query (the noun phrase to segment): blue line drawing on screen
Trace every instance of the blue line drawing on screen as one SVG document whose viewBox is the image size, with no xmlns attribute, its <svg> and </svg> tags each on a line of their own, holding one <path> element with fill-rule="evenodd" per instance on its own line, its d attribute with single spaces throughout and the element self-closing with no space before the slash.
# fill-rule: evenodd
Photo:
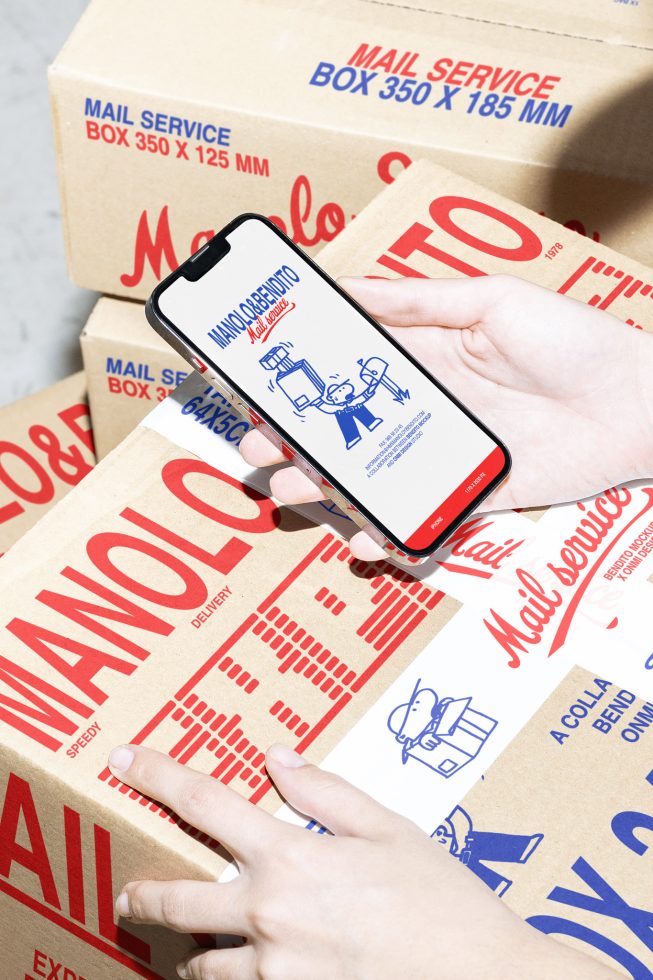
<svg viewBox="0 0 653 980">
<path fill-rule="evenodd" d="M 528 861 L 543 840 L 544 834 L 523 835 L 481 831 L 475 830 L 469 812 L 457 805 L 431 835 L 432 839 L 448 848 L 450 854 L 455 857 L 479 877 L 493 892 L 502 897 L 514 882 L 502 873 L 486 865 L 485 861 L 523 865 Z"/>
<path fill-rule="evenodd" d="M 432 688 L 422 686 L 419 678 L 408 701 L 395 707 L 388 718 L 388 727 L 402 747 L 402 762 L 404 766 L 410 758 L 418 761 L 445 778 L 450 778 L 478 755 L 498 723 L 495 719 L 471 707 L 472 697 L 440 698 Z"/>
<path fill-rule="evenodd" d="M 281 342 L 259 359 L 259 364 L 267 371 L 276 372 L 275 383 L 293 406 L 295 413 L 303 417 L 303 412 L 310 407 L 335 417 L 345 441 L 346 450 L 350 450 L 362 440 L 359 424 L 371 432 L 383 423 L 383 418 L 370 411 L 366 404 L 381 388 L 390 393 L 395 401 L 403 405 L 410 397 L 409 391 L 400 387 L 387 373 L 388 362 L 376 356 L 358 360 L 360 379 L 365 387 L 357 394 L 354 385 L 349 378 L 327 385 L 309 362 L 303 358 L 296 361 L 291 357 L 288 344 Z"/>
</svg>

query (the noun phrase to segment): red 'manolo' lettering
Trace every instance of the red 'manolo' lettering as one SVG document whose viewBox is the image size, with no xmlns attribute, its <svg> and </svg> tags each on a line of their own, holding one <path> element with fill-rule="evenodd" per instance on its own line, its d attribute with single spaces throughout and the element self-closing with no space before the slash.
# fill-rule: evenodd
<svg viewBox="0 0 653 980">
<path fill-rule="evenodd" d="M 401 276 L 424 278 L 441 275 L 443 266 L 465 276 L 476 277 L 489 274 L 481 262 L 477 265 L 455 254 L 455 242 L 473 249 L 481 256 L 485 255 L 511 263 L 520 263 L 518 274 L 528 278 L 528 263 L 539 258 L 544 248 L 537 233 L 516 217 L 481 200 L 455 195 L 446 195 L 430 201 L 429 212 L 433 225 L 415 221 L 375 260 L 379 265 Z M 562 282 L 557 291 L 565 295 L 573 289 L 576 298 L 590 305 L 605 310 L 618 300 L 623 304 L 637 296 L 645 297 L 653 294 L 653 283 L 630 274 L 590 255 Z M 454 219 L 454 212 L 471 212 L 492 219 L 505 235 L 506 229 L 518 237 L 513 246 L 495 243 L 471 233 Z M 586 230 L 580 222 L 570 221 L 565 226 L 584 235 Z M 423 269 L 426 260 L 434 265 L 429 272 L 421 271 L 409 263 L 418 259 Z M 642 329 L 641 325 L 634 318 L 622 316 L 626 323 Z M 442 232 L 448 237 L 443 248 Z"/>
<path fill-rule="evenodd" d="M 436 199 L 432 205 L 439 217 L 432 215 L 437 224 L 457 238 L 488 254 L 511 261 L 527 261 L 541 254 L 542 246 L 536 235 L 521 222 L 483 202 L 455 196 Z M 336 202 L 327 202 L 319 206 L 314 214 L 313 190 L 309 176 L 300 173 L 294 181 L 290 192 L 288 218 L 270 214 L 270 219 L 298 245 L 308 248 L 332 241 L 344 228 L 348 220 L 345 208 Z M 139 285 L 147 268 L 160 280 L 166 267 L 171 272 L 179 266 L 179 260 L 173 244 L 167 204 L 161 208 L 153 234 L 148 211 L 144 209 L 139 218 L 136 232 L 132 271 L 121 274 L 120 283 L 128 289 Z M 427 243 L 431 229 L 416 222 L 388 251 L 393 254 L 383 256 L 376 261 L 403 276 L 423 276 L 419 272 L 398 260 L 403 250 L 407 250 L 406 259 L 414 251 L 422 251 L 465 275 L 484 275 L 483 271 Z M 450 212 L 456 207 L 465 207 L 495 218 L 522 236 L 522 250 L 495 246 L 465 232 L 453 222 Z M 377 161 L 377 175 L 384 184 L 391 184 L 398 174 L 413 162 L 403 151 L 387 151 Z M 188 249 L 182 255 L 192 254 L 215 234 L 214 228 L 195 233 Z M 572 220 L 565 225 L 583 235 L 586 231 L 580 221 Z"/>
<path fill-rule="evenodd" d="M 212 586 L 206 568 L 224 575 L 232 571 L 251 551 L 251 546 L 236 536 L 229 537 L 214 553 L 183 535 L 128 507 L 117 516 L 131 527 L 131 534 L 115 529 L 95 532 L 86 544 L 87 555 L 105 583 L 67 565 L 58 576 L 77 587 L 73 592 L 44 589 L 34 598 L 60 616 L 60 626 L 45 625 L 17 616 L 5 628 L 65 682 L 61 687 L 43 680 L 37 673 L 0 656 L 0 720 L 54 752 L 62 748 L 62 736 L 72 736 L 100 703 L 106 702 L 114 678 L 132 675 L 151 653 L 146 641 L 137 642 L 118 628 L 136 629 L 147 638 L 170 635 L 175 627 L 175 613 L 204 606 Z M 197 459 L 178 459 L 166 463 L 161 472 L 162 486 L 191 511 L 202 515 L 219 526 L 255 534 L 267 533 L 279 525 L 279 511 L 271 500 Z M 223 512 L 197 491 L 198 477 L 229 484 L 253 502 L 254 516 Z M 143 565 L 145 580 L 124 569 L 121 555 L 145 555 L 153 563 L 166 570 L 167 591 L 155 588 L 147 581 L 148 565 Z M 165 618 L 142 605 L 147 602 L 167 611 Z M 80 640 L 79 628 L 71 635 L 68 628 L 73 622 L 90 635 Z M 189 564 L 189 559 L 200 565 L 200 571 Z"/>
<path fill-rule="evenodd" d="M 319 206 L 314 216 L 313 190 L 309 177 L 300 173 L 293 183 L 290 194 L 288 220 L 278 215 L 271 215 L 270 219 L 297 244 L 306 248 L 330 241 L 344 228 L 347 220 L 344 208 L 335 202 L 328 202 Z M 129 289 L 140 284 L 147 266 L 158 280 L 163 276 L 164 262 L 170 272 L 180 264 L 173 244 L 167 204 L 160 211 L 155 230 L 152 235 L 147 209 L 140 214 L 136 233 L 133 266 L 131 273 L 123 273 L 120 277 L 121 284 Z M 404 152 L 390 151 L 381 156 L 377 164 L 377 175 L 383 183 L 391 183 L 397 174 L 393 172 L 396 164 L 402 169 L 410 165 L 411 160 Z M 215 234 L 215 229 L 199 231 L 192 240 L 187 254 L 192 254 Z M 309 230 L 309 222 L 313 222 L 313 231 Z"/>
</svg>

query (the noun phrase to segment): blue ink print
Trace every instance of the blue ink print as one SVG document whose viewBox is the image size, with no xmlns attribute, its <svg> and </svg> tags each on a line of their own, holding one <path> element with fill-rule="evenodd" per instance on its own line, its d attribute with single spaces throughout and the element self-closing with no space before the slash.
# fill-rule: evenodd
<svg viewBox="0 0 653 980">
<path fill-rule="evenodd" d="M 431 835 L 432 839 L 448 848 L 449 853 L 472 871 L 499 896 L 503 896 L 513 883 L 508 877 L 483 863 L 485 861 L 523 865 L 527 862 L 543 840 L 543 834 L 519 835 L 475 830 L 469 812 L 457 805 Z"/>
<path fill-rule="evenodd" d="M 306 823 L 305 829 L 313 832 L 319 835 L 323 835 L 328 834 L 329 836 L 333 836 L 329 830 L 314 819 L 313 819 Z"/>
<path fill-rule="evenodd" d="M 388 727 L 402 747 L 402 764 L 406 764 L 409 759 L 414 759 L 445 778 L 451 777 L 476 757 L 497 725 L 497 721 L 471 707 L 472 697 L 457 698 L 439 698 L 433 689 L 422 686 L 419 678 L 407 703 L 398 705 L 388 717 Z"/>
<path fill-rule="evenodd" d="M 291 403 L 295 412 L 303 413 L 307 409 L 313 407 L 325 414 L 335 416 L 348 451 L 362 440 L 360 425 L 370 433 L 383 423 L 383 418 L 369 410 L 366 403 L 382 388 L 392 394 L 393 400 L 403 405 L 410 396 L 408 389 L 403 389 L 387 375 L 388 363 L 380 357 L 371 357 L 366 360 L 359 359 L 359 377 L 364 386 L 357 394 L 354 384 L 348 379 L 335 381 L 327 386 L 313 366 L 305 359 L 293 361 L 287 344 L 280 343 L 259 359 L 259 363 L 266 371 L 276 371 L 276 385 Z"/>
<path fill-rule="evenodd" d="M 352 522 L 352 519 L 345 514 L 333 501 L 318 501 L 319 505 L 328 512 L 346 521 Z"/>
<path fill-rule="evenodd" d="M 291 358 L 288 345 L 283 343 L 272 348 L 259 360 L 259 364 L 267 371 L 276 371 L 276 384 L 297 411 L 301 411 L 318 402 L 324 394 L 325 386 L 319 375 L 305 359 L 295 361 Z M 269 387 L 274 388 L 270 382 Z"/>
</svg>

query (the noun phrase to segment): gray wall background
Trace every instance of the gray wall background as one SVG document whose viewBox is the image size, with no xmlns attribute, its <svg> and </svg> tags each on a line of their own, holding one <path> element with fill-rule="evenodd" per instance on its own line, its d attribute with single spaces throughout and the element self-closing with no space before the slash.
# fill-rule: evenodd
<svg viewBox="0 0 653 980">
<path fill-rule="evenodd" d="M 2 301 L 0 316 L 0 406 L 41 388 L 82 367 L 77 337 L 96 299 L 96 294 L 75 287 L 68 278 L 65 263 L 46 76 L 46 67 L 55 57 L 86 5 L 86 0 L 0 0 L 0 121 L 3 138 L 0 158 L 0 286 Z"/>
</svg>

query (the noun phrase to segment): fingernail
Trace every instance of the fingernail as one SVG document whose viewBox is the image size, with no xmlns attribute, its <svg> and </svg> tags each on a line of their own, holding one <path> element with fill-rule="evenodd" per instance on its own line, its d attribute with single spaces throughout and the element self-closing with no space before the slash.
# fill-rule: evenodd
<svg viewBox="0 0 653 980">
<path fill-rule="evenodd" d="M 280 743 L 276 743 L 269 748 L 268 755 L 272 759 L 287 768 L 297 768 L 306 765 L 306 760 L 300 755 L 290 748 Z"/>
<path fill-rule="evenodd" d="M 127 746 L 120 746 L 113 749 L 110 753 L 108 763 L 110 768 L 119 772 L 126 772 L 130 767 L 134 759 L 134 753 L 132 749 Z"/>
<path fill-rule="evenodd" d="M 118 897 L 116 901 L 116 909 L 119 915 L 123 917 L 130 917 L 130 912 L 129 899 L 127 893 L 123 891 Z"/>
<path fill-rule="evenodd" d="M 184 980 L 190 980 L 190 974 L 186 963 L 181 963 L 177 965 L 176 969 L 178 976 Z"/>
</svg>

